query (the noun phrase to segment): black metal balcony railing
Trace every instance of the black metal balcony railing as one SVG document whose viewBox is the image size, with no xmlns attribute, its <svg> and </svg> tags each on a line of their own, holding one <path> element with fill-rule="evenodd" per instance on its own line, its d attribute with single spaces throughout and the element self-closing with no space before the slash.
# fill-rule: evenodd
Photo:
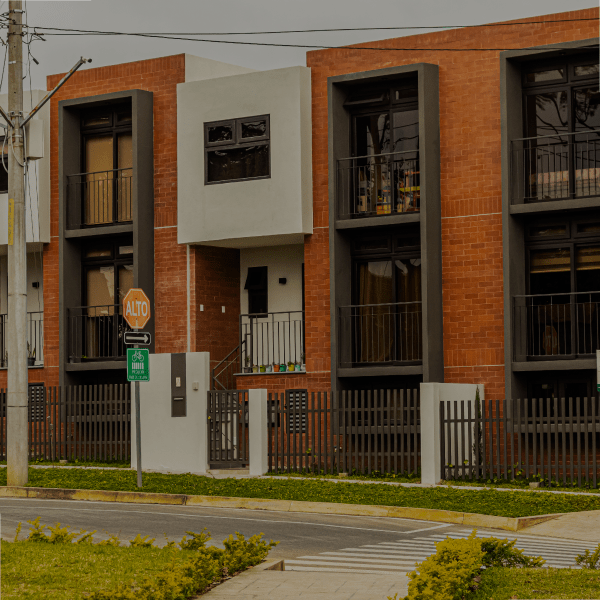
<svg viewBox="0 0 600 600">
<path fill-rule="evenodd" d="M 600 321 L 599 317 L 600 301 L 600 291 L 546 295 L 531 295 L 517 296 L 513 297 L 514 323 L 514 339 L 515 361 L 563 358 L 573 358 L 583 355 L 595 355 L 600 346 Z"/>
<path fill-rule="evenodd" d="M 289 371 L 289 363 L 300 365 L 304 364 L 304 311 L 268 312 L 264 315 L 240 314 L 240 351 L 241 368 L 248 372 L 263 367 L 266 372 L 270 366 L 269 372 L 281 369 L 281 365 L 285 365 Z"/>
<path fill-rule="evenodd" d="M 96 226 L 132 222 L 132 168 L 76 174 L 68 177 L 67 192 L 69 219 L 69 228 L 75 228 L 85 226 Z"/>
<path fill-rule="evenodd" d="M 126 355 L 126 348 L 123 338 L 123 333 L 130 330 L 122 315 L 122 305 L 116 305 L 91 306 L 77 307 L 68 309 L 68 350 L 69 360 L 73 362 L 123 359 Z"/>
<path fill-rule="evenodd" d="M 417 363 L 422 361 L 422 302 L 411 302 L 384 304 L 354 305 L 339 308 L 339 363 L 341 367 L 405 363 Z"/>
<path fill-rule="evenodd" d="M 583 133 L 561 134 L 515 140 L 511 144 L 511 169 L 512 203 L 573 199 L 600 195 L 600 129 Z"/>
<path fill-rule="evenodd" d="M 419 155 L 418 151 L 405 151 L 384 154 L 340 159 L 337 164 L 337 191 L 338 217 L 342 219 L 371 216 L 387 215 L 408 212 L 420 211 L 420 188 Z"/>
<path fill-rule="evenodd" d="M 43 366 L 44 362 L 43 355 L 43 311 L 27 312 L 26 322 L 28 361 L 28 366 Z M 0 367 L 8 367 L 9 356 L 7 344 L 8 330 L 8 314 L 0 314 Z"/>
</svg>

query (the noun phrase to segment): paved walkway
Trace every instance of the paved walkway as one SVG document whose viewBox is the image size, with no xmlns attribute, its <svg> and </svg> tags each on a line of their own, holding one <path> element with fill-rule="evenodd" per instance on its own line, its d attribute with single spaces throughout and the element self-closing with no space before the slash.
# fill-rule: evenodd
<svg viewBox="0 0 600 600">
<path fill-rule="evenodd" d="M 384 600 L 397 593 L 399 598 L 406 596 L 408 579 L 405 575 L 375 574 L 356 574 L 324 572 L 262 571 L 251 569 L 220 585 L 202 597 L 208 600 L 378 600 Z"/>
<path fill-rule="evenodd" d="M 564 515 L 555 519 L 526 528 L 523 532 L 529 535 L 551 536 L 552 537 L 586 541 L 593 543 L 595 548 L 600 542 L 600 511 L 587 511 L 589 512 L 572 513 Z"/>
</svg>

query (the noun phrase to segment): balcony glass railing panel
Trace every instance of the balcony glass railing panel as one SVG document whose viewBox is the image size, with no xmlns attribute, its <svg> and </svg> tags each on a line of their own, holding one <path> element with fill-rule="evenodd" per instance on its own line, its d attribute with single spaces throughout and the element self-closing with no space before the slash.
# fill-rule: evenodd
<svg viewBox="0 0 600 600">
<path fill-rule="evenodd" d="M 70 227 L 99 226 L 132 222 L 132 168 L 88 173 L 76 174 L 68 177 L 67 192 Z"/>
<path fill-rule="evenodd" d="M 341 367 L 351 367 L 373 365 L 412 363 L 421 363 L 423 354 L 422 341 L 422 301 L 411 302 L 346 306 L 339 309 L 339 362 Z"/>
<path fill-rule="evenodd" d="M 599 317 L 600 301 L 600 292 L 591 292 L 571 293 L 548 295 L 531 295 L 517 296 L 513 297 L 515 360 L 537 360 L 563 358 L 571 358 L 595 355 L 600 346 L 600 321 Z"/>
<path fill-rule="evenodd" d="M 69 360 L 73 362 L 125 359 L 126 354 L 126 347 L 124 343 L 124 332 L 130 330 L 122 315 L 122 304 L 116 305 L 87 306 L 68 309 L 68 322 Z"/>
<path fill-rule="evenodd" d="M 536 202 L 600 196 L 600 130 L 594 130 L 585 133 L 561 134 L 516 140 L 511 145 L 512 203 Z"/>
<path fill-rule="evenodd" d="M 343 219 L 373 216 L 381 216 L 409 212 L 420 211 L 420 186 L 419 155 L 418 151 L 398 152 L 340 159 L 337 164 L 337 188 L 338 218 Z"/>
<path fill-rule="evenodd" d="M 281 365 L 301 365 L 305 363 L 304 350 L 304 311 L 286 311 L 252 315 L 254 314 L 240 314 L 240 352 L 241 367 L 248 372 L 257 369 L 277 366 L 279 369 Z"/>
</svg>

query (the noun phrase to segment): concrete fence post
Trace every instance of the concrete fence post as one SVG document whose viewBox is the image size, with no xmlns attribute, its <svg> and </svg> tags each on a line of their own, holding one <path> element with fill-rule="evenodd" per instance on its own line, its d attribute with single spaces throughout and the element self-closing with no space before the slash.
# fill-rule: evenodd
<svg viewBox="0 0 600 600">
<path fill-rule="evenodd" d="M 484 401 L 484 384 L 420 383 L 420 391 L 421 437 L 421 483 L 427 485 L 434 485 L 442 481 L 441 443 L 440 403 L 444 401 L 459 401 L 463 400 L 472 403 L 471 414 L 473 418 L 475 414 L 475 395 L 479 387 L 480 401 Z M 452 463 L 458 459 L 452 456 L 452 448 L 446 448 L 446 459 Z"/>
<path fill-rule="evenodd" d="M 264 475 L 268 470 L 268 438 L 267 405 L 267 389 L 252 389 L 248 391 L 249 414 L 248 434 L 249 436 L 249 471 L 250 475 L 257 476 Z"/>
</svg>

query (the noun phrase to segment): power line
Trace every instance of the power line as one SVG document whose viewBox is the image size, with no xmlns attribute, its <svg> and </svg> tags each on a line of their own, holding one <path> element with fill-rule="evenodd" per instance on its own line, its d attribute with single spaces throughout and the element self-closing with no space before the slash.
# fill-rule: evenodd
<svg viewBox="0 0 600 600">
<path fill-rule="evenodd" d="M 592 21 L 598 21 L 598 18 L 577 18 L 571 19 L 524 21 L 519 21 L 503 23 L 493 23 L 473 25 L 438 25 L 369 27 L 351 28 L 336 28 L 293 30 L 267 31 L 232 32 L 133 32 L 118 32 L 80 29 L 47 27 L 39 26 L 40 27 L 28 26 L 31 28 L 52 31 L 68 32 L 93 35 L 107 35 L 174 36 L 224 36 L 247 35 L 265 35 L 307 33 L 336 32 L 365 31 L 406 30 L 434 29 L 439 30 L 445 30 L 490 27 L 510 27 L 519 25 L 547 24 Z"/>
</svg>

